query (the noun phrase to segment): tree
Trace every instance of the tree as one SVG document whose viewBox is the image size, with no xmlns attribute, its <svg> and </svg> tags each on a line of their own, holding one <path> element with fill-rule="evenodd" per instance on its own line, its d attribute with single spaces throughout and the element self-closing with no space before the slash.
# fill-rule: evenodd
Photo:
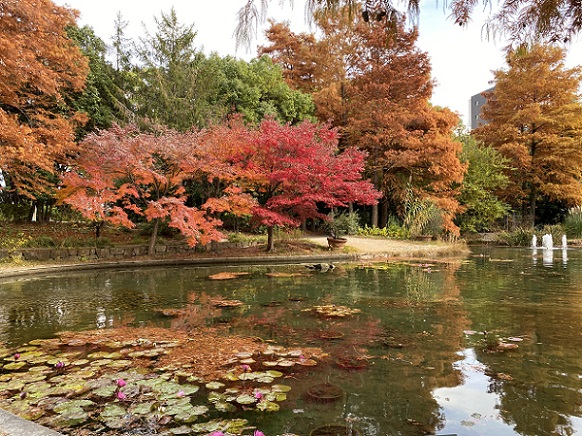
<svg viewBox="0 0 582 436">
<path fill-rule="evenodd" d="M 582 4 L 569 0 L 546 1 L 528 0 L 505 0 L 495 7 L 490 0 L 482 0 L 483 7 L 490 7 L 490 15 L 485 25 L 486 35 L 505 35 L 513 42 L 518 43 L 537 41 L 541 39 L 552 42 L 569 42 L 582 28 Z M 362 17 L 366 22 L 382 21 L 390 23 L 400 16 L 409 15 L 415 25 L 420 14 L 420 0 L 409 0 L 402 2 L 406 9 L 399 8 L 394 0 L 307 0 L 306 14 L 316 16 L 337 14 L 338 11 L 350 19 Z M 235 32 L 237 43 L 250 47 L 251 38 L 258 23 L 264 21 L 270 0 L 260 0 L 260 8 L 257 7 L 258 0 L 241 0 L 242 6 L 238 13 L 238 22 Z M 476 6 L 481 2 L 475 0 L 457 0 L 445 3 L 445 8 L 449 8 L 451 21 L 456 25 L 467 26 L 470 22 Z M 292 5 L 294 1 L 290 0 L 288 4 Z"/>
<path fill-rule="evenodd" d="M 509 184 L 502 197 L 514 207 L 522 210 L 523 218 L 533 226 L 536 221 L 536 203 L 544 197 L 554 201 L 562 201 L 572 206 L 581 204 L 582 192 L 580 185 L 580 177 L 582 170 L 582 105 L 579 101 L 578 90 L 582 77 L 582 69 L 578 67 L 569 69 L 564 66 L 565 52 L 560 48 L 544 45 L 534 45 L 529 49 L 512 51 L 507 56 L 508 69 L 494 71 L 494 90 L 487 95 L 487 101 L 482 110 L 482 118 L 489 123 L 474 130 L 475 137 L 485 144 L 494 148 L 507 158 L 515 171 L 508 172 Z"/>
<path fill-rule="evenodd" d="M 131 228 L 135 226 L 134 217 L 140 217 L 154 223 L 149 246 L 149 253 L 153 255 L 160 221 L 166 221 L 170 227 L 176 228 L 185 236 L 188 243 L 192 246 L 199 242 L 204 244 L 223 236 L 218 230 L 221 221 L 211 215 L 218 208 L 222 211 L 230 210 L 228 194 L 232 194 L 238 204 L 243 205 L 246 196 L 240 196 L 237 190 L 227 191 L 222 201 L 208 202 L 198 207 L 187 205 L 184 184 L 188 179 L 209 177 L 222 166 L 214 162 L 201 145 L 197 133 L 180 133 L 164 129 L 155 133 L 142 133 L 134 125 L 123 128 L 115 126 L 109 130 L 89 135 L 83 142 L 75 171 L 68 172 L 63 178 L 62 200 L 80 212 L 84 217 L 97 223 L 107 222 Z"/>
<path fill-rule="evenodd" d="M 272 117 L 282 123 L 297 123 L 311 116 L 314 110 L 313 103 L 309 95 L 293 89 L 284 81 L 281 68 L 273 63 L 269 57 L 265 56 L 250 61 L 238 60 L 231 57 L 220 58 L 216 55 L 212 55 L 207 64 L 213 63 L 214 67 L 210 68 L 215 74 L 215 99 L 212 104 L 222 116 L 217 120 L 221 121 L 237 113 L 242 114 L 247 123 L 257 125 L 266 117 Z"/>
<path fill-rule="evenodd" d="M 23 1 L 4 1 L 0 3 L 0 57 L 2 64 L 0 71 L 0 168 L 8 181 L 8 189 L 13 189 L 19 194 L 34 199 L 37 194 L 50 191 L 56 162 L 63 162 L 67 153 L 75 150 L 75 130 L 86 118 L 67 105 L 63 97 L 67 92 L 79 92 L 83 89 L 87 73 L 87 61 L 75 43 L 66 33 L 66 28 L 75 24 L 75 13 L 71 9 L 56 6 L 51 0 L 40 0 L 35 2 Z"/>
<path fill-rule="evenodd" d="M 468 164 L 468 169 L 463 181 L 458 199 L 463 211 L 457 217 L 456 221 L 462 231 L 477 232 L 490 231 L 494 222 L 506 216 L 510 209 L 509 205 L 498 198 L 497 191 L 506 187 L 508 183 L 508 177 L 505 173 L 508 168 L 509 161 L 493 148 L 478 143 L 471 135 L 461 134 L 457 138 L 462 144 L 463 148 L 460 158 L 462 162 Z"/>
<path fill-rule="evenodd" d="M 254 223 L 267 226 L 268 234 L 267 251 L 274 250 L 273 227 L 282 225 L 297 226 L 306 218 L 327 218 L 320 208 L 346 207 L 348 203 L 371 204 L 377 201 L 379 194 L 368 181 L 361 179 L 366 154 L 351 147 L 338 155 L 336 132 L 326 127 L 306 121 L 296 126 L 282 125 L 271 119 L 267 119 L 255 130 L 250 130 L 239 122 L 233 122 L 230 127 L 217 127 L 216 137 L 224 139 L 218 143 L 237 167 L 240 179 L 239 186 L 256 196 L 257 205 L 252 210 Z"/>
<path fill-rule="evenodd" d="M 204 82 L 211 77 L 200 75 L 200 68 L 205 56 L 194 45 L 196 34 L 193 25 L 183 25 L 179 21 L 175 11 L 172 7 L 168 14 L 162 12 L 160 17 L 155 18 L 157 29 L 154 35 L 147 32 L 138 45 L 137 52 L 141 64 L 139 68 L 140 84 L 136 93 L 139 116 L 155 124 L 161 124 L 182 131 L 204 125 L 208 117 L 207 92 L 213 88 Z"/>
<path fill-rule="evenodd" d="M 81 138 L 87 134 L 97 129 L 105 129 L 111 127 L 114 122 L 120 122 L 127 119 L 129 110 L 126 105 L 124 91 L 116 85 L 114 71 L 110 63 L 106 61 L 107 48 L 104 42 L 96 36 L 92 28 L 85 26 L 81 28 L 75 27 L 68 27 L 68 33 L 71 38 L 76 41 L 89 62 L 89 71 L 83 93 L 74 93 L 67 98 L 71 100 L 70 105 L 78 111 L 86 114 L 88 118 L 87 122 L 82 128 L 78 129 L 77 136 Z"/>
</svg>

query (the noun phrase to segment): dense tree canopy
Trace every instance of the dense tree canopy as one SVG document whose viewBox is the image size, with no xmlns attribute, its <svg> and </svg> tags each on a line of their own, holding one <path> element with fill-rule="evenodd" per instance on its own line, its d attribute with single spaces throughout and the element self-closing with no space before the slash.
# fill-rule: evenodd
<svg viewBox="0 0 582 436">
<path fill-rule="evenodd" d="M 76 22 L 72 10 L 56 6 L 51 0 L 40 0 L 35 2 L 19 1 L 0 2 L 0 57 L 2 65 L 0 69 L 0 169 L 7 176 L 10 189 L 32 198 L 48 189 L 48 178 L 54 173 L 56 161 L 63 161 L 66 153 L 75 148 L 75 128 L 86 119 L 68 106 L 63 95 L 72 91 L 79 92 L 84 88 L 87 71 L 87 61 L 73 40 L 68 37 L 65 29 Z"/>
<path fill-rule="evenodd" d="M 228 126 L 217 126 L 214 132 L 215 144 L 228 158 L 237 170 L 239 177 L 237 185 L 255 196 L 256 204 L 252 211 L 253 218 L 256 224 L 268 226 L 268 250 L 273 250 L 273 226 L 297 226 L 306 218 L 326 218 L 322 208 L 345 207 L 351 202 L 362 204 L 374 204 L 380 195 L 368 181 L 362 180 L 365 158 L 365 153 L 352 148 L 338 154 L 336 132 L 325 126 L 320 126 L 307 121 L 296 126 L 282 125 L 271 119 L 263 121 L 257 129 L 250 129 L 237 121 Z"/>
<path fill-rule="evenodd" d="M 566 68 L 564 64 L 565 52 L 560 48 L 544 45 L 535 45 L 527 50 L 513 51 L 507 55 L 508 69 L 495 71 L 495 89 L 487 95 L 487 102 L 483 107 L 482 118 L 489 123 L 475 130 L 476 137 L 497 150 L 510 161 L 510 166 L 516 170 L 508 173 L 510 182 L 503 197 L 515 208 L 522 209 L 523 215 L 533 225 L 535 221 L 536 203 L 544 197 L 552 201 L 562 201 L 570 205 L 579 205 L 582 201 L 581 177 L 582 171 L 582 105 L 579 101 L 578 90 L 582 76 L 582 68 Z"/>
<path fill-rule="evenodd" d="M 417 32 L 406 28 L 404 19 L 400 18 L 389 26 L 383 21 L 348 20 L 342 15 L 318 17 L 317 22 L 323 36 L 318 41 L 312 36 L 294 34 L 285 26 L 274 23 L 266 33 L 271 45 L 259 49 L 263 53 L 269 53 L 277 60 L 282 61 L 289 81 L 312 91 L 317 115 L 323 120 L 329 120 L 340 129 L 342 145 L 356 146 L 369 153 L 367 168 L 374 177 L 377 186 L 383 190 L 385 208 L 390 204 L 397 213 L 411 187 L 418 198 L 430 198 L 444 213 L 444 228 L 453 232 L 457 230 L 452 220 L 459 207 L 455 200 L 465 169 L 459 160 L 460 144 L 452 139 L 452 134 L 459 118 L 449 110 L 432 108 L 429 104 L 433 86 L 428 55 L 416 48 Z M 326 66 L 310 70 L 310 74 L 295 74 L 306 66 L 314 64 Z M 284 51 L 286 41 L 292 41 L 293 51 Z M 375 213 L 372 218 L 373 225 L 379 224 Z"/>
</svg>

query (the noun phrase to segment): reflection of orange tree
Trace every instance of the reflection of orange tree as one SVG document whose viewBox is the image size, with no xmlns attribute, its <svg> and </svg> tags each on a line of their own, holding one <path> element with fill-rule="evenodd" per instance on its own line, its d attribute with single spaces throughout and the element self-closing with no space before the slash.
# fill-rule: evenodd
<svg viewBox="0 0 582 436">
<path fill-rule="evenodd" d="M 171 318 L 170 324 L 173 329 L 188 329 L 206 326 L 209 320 L 223 316 L 223 308 L 227 306 L 222 303 L 231 301 L 214 296 L 212 297 L 204 293 L 199 294 L 191 293 L 188 297 L 190 304 L 180 308 L 175 308 L 157 309 L 156 311 L 166 316 Z M 229 312 L 236 309 L 228 307 Z"/>
</svg>

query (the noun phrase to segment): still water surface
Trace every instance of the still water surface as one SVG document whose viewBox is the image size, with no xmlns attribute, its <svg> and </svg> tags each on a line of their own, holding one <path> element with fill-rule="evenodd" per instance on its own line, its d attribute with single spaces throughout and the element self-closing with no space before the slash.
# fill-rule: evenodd
<svg viewBox="0 0 582 436">
<path fill-rule="evenodd" d="M 561 435 L 582 434 L 582 250 L 478 249 L 465 259 L 446 263 L 343 264 L 328 272 L 310 271 L 302 265 L 267 266 L 239 268 L 161 268 L 58 274 L 0 282 L 0 342 L 13 347 L 34 339 L 53 337 L 58 331 L 149 325 L 178 327 L 215 324 L 224 326 L 232 333 L 256 336 L 287 346 L 319 346 L 331 355 L 327 361 L 285 382 L 294 387 L 278 413 L 252 417 L 266 435 L 290 432 L 306 436 L 312 428 L 329 423 L 346 423 L 360 429 L 364 436 L 444 434 L 473 435 Z M 305 394 L 310 386 L 327 381 L 342 388 L 345 393 L 339 401 L 324 403 L 309 401 Z M 343 318 L 320 318 L 307 310 L 321 304 L 342 305 L 362 310 L 354 316 Z M 218 296 L 246 303 L 238 308 L 217 309 L 206 303 L 208 297 Z M 251 272 L 235 280 L 214 282 L 209 275 L 225 270 Z M 187 318 L 166 318 L 158 309 L 186 307 L 194 308 Z M 272 277 L 272 272 L 296 274 L 288 277 Z M 345 369 L 345 363 L 365 366 L 358 369 Z M 498 343 L 511 344 L 512 349 L 499 349 Z"/>
</svg>

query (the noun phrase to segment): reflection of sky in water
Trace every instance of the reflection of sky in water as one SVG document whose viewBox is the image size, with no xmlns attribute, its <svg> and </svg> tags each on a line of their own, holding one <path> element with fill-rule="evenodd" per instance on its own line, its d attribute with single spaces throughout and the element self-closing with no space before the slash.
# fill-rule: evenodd
<svg viewBox="0 0 582 436">
<path fill-rule="evenodd" d="M 512 428 L 502 421 L 498 411 L 499 399 L 498 394 L 488 393 L 489 377 L 484 374 L 485 367 L 477 360 L 473 349 L 467 349 L 459 354 L 463 358 L 455 363 L 455 368 L 463 372 L 464 378 L 464 384 L 453 388 L 441 388 L 434 390 L 434 396 L 446 417 L 445 425 L 438 434 L 481 435 L 514 435 L 515 433 Z"/>
</svg>

